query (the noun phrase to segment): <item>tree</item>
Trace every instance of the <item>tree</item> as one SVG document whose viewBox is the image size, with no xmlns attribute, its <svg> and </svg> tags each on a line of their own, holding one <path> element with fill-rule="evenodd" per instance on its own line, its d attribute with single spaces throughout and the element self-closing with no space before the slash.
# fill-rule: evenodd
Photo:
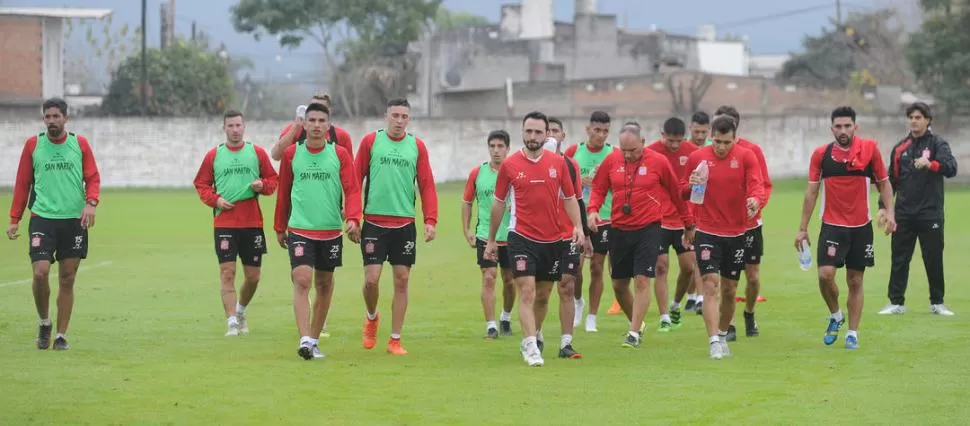
<svg viewBox="0 0 970 426">
<path fill-rule="evenodd" d="M 455 12 L 443 7 L 440 7 L 434 20 L 434 26 L 436 30 L 447 30 L 463 28 L 470 28 L 482 26 L 490 24 L 487 18 L 477 15 L 465 12 Z"/>
<path fill-rule="evenodd" d="M 148 116 L 200 116 L 221 114 L 233 101 L 234 91 L 227 60 L 181 40 L 163 50 L 155 48 L 147 50 L 148 64 Z M 114 73 L 108 94 L 102 102 L 102 112 L 112 115 L 128 116 L 141 114 L 140 88 L 141 66 L 141 55 L 133 55 L 123 62 Z"/>
<path fill-rule="evenodd" d="M 65 20 L 65 40 L 73 42 L 65 57 L 65 79 L 67 83 L 81 84 L 83 90 L 89 90 L 93 86 L 107 85 L 110 81 L 103 77 L 108 76 L 126 59 L 133 53 L 138 52 L 140 41 L 140 27 L 131 28 L 126 23 L 115 29 L 111 14 L 103 19 L 95 21 L 91 20 Z"/>
<path fill-rule="evenodd" d="M 339 100 L 340 110 L 352 116 L 370 114 L 374 111 L 383 111 L 388 96 L 403 96 L 406 92 L 402 79 L 414 68 L 407 49 L 409 44 L 417 40 L 436 16 L 441 0 L 306 0 L 299 2 L 288 0 L 240 0 L 238 4 L 230 8 L 231 20 L 237 31 L 250 34 L 258 40 L 266 34 L 277 37 L 282 47 L 296 48 L 308 39 L 315 41 L 322 49 L 329 69 L 331 90 Z"/>
<path fill-rule="evenodd" d="M 934 0 L 923 0 L 921 4 L 926 13 L 926 17 L 920 29 L 912 34 L 907 45 L 906 53 L 915 75 L 923 88 L 929 91 L 944 108 L 947 115 L 970 113 L 970 53 L 966 48 L 970 43 L 970 11 L 965 3 L 958 9 L 948 1 Z"/>
<path fill-rule="evenodd" d="M 672 114 L 676 115 L 691 114 L 701 109 L 700 104 L 714 79 L 709 74 L 684 71 L 678 71 L 669 74 L 666 85 L 671 96 L 672 104 Z"/>
<path fill-rule="evenodd" d="M 904 33 L 897 23 L 896 10 L 887 8 L 865 13 L 851 13 L 841 27 L 833 20 L 831 28 L 823 28 L 819 36 L 806 36 L 803 41 L 804 52 L 792 55 L 778 74 L 778 78 L 787 84 L 798 84 L 812 87 L 846 89 L 850 84 L 853 72 L 866 71 L 872 75 L 876 83 L 905 86 L 912 83 L 913 77 L 905 58 L 903 44 Z"/>
</svg>

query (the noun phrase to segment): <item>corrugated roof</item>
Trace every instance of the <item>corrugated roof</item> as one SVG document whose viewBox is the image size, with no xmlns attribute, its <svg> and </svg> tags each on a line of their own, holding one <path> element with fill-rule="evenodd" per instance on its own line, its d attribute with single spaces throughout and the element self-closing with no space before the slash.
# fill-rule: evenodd
<svg viewBox="0 0 970 426">
<path fill-rule="evenodd" d="M 38 8 L 16 7 L 0 7 L 0 15 L 15 16 L 22 16 L 45 17 L 70 19 L 75 18 L 98 19 L 103 18 L 114 12 L 110 9 L 76 8 Z"/>
</svg>

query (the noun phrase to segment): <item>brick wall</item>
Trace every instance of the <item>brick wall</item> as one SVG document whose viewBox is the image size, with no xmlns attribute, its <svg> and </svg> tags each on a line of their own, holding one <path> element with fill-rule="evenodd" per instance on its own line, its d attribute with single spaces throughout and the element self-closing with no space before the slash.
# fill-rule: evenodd
<svg viewBox="0 0 970 426">
<path fill-rule="evenodd" d="M 32 17 L 0 16 L 0 102 L 7 100 L 38 100 L 42 98 L 42 51 L 43 27 L 41 19 Z"/>
</svg>

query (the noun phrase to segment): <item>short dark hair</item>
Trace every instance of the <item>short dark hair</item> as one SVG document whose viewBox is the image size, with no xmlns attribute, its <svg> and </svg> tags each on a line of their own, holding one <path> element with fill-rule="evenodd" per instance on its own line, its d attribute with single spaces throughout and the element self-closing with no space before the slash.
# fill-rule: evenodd
<svg viewBox="0 0 970 426">
<path fill-rule="evenodd" d="M 500 140 L 504 143 L 506 147 L 510 146 L 510 142 L 511 138 L 508 132 L 504 130 L 492 130 L 488 135 L 486 141 L 488 143 L 496 139 Z"/>
<path fill-rule="evenodd" d="M 231 110 L 227 110 L 224 114 L 224 122 L 229 118 L 237 117 L 241 117 L 242 119 L 243 115 L 242 112 L 238 111 L 239 110 L 229 109 Z"/>
<path fill-rule="evenodd" d="M 739 113 L 737 109 L 733 106 L 729 105 L 721 105 L 715 112 L 715 116 L 723 115 L 727 115 L 733 118 L 736 126 L 740 123 L 741 118 Z"/>
<path fill-rule="evenodd" d="M 561 128 L 559 129 L 564 129 L 564 127 L 562 121 L 557 117 L 548 117 L 548 123 L 551 124 L 555 123 L 556 124 Z"/>
<path fill-rule="evenodd" d="M 909 117 L 913 112 L 918 111 L 927 119 L 932 119 L 932 114 L 929 105 L 923 102 L 916 102 L 909 105 L 906 109 L 906 116 Z"/>
<path fill-rule="evenodd" d="M 671 117 L 666 120 L 663 125 L 663 133 L 667 135 L 682 136 L 686 133 L 686 126 L 684 122 L 679 118 L 675 117 Z"/>
<path fill-rule="evenodd" d="M 610 124 L 611 120 L 609 114 L 604 111 L 597 110 L 591 114 L 589 122 L 592 123 L 606 124 Z"/>
<path fill-rule="evenodd" d="M 406 98 L 395 98 L 390 100 L 389 100 L 387 104 L 387 108 L 393 107 L 396 106 L 401 106 L 409 108 L 412 107 Z"/>
<path fill-rule="evenodd" d="M 546 130 L 548 131 L 549 120 L 547 116 L 541 112 L 537 111 L 533 111 L 526 114 L 522 121 L 523 126 L 525 122 L 530 119 L 540 120 L 544 122 L 546 126 Z"/>
<path fill-rule="evenodd" d="M 710 116 L 706 112 L 702 111 L 697 111 L 692 115 L 691 119 L 691 123 L 695 124 L 704 125 L 710 124 Z"/>
<path fill-rule="evenodd" d="M 42 113 L 46 113 L 47 110 L 51 108 L 57 108 L 65 118 L 68 114 L 68 106 L 67 102 L 63 99 L 59 98 L 51 98 L 44 101 L 42 105 Z"/>
<path fill-rule="evenodd" d="M 321 103 L 312 103 L 307 106 L 306 112 L 307 114 L 312 111 L 317 111 L 325 113 L 329 118 L 331 113 L 329 108 L 325 105 Z"/>
<path fill-rule="evenodd" d="M 721 134 L 736 134 L 737 128 L 737 124 L 734 118 L 728 114 L 724 114 L 726 115 L 721 115 L 715 118 L 712 123 L 712 131 Z"/>
<path fill-rule="evenodd" d="M 835 118 L 846 117 L 850 118 L 854 124 L 856 120 L 856 113 L 852 107 L 848 106 L 841 106 L 834 109 L 831 114 L 831 121 L 834 123 Z"/>
</svg>

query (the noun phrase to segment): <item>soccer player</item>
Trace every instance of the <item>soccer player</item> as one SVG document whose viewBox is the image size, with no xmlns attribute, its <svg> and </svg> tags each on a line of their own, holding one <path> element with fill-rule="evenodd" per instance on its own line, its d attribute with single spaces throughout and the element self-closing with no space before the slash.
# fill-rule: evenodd
<svg viewBox="0 0 970 426">
<path fill-rule="evenodd" d="M 638 348 L 642 340 L 642 323 L 650 302 L 650 279 L 655 276 L 662 236 L 661 225 L 664 209 L 660 199 L 673 204 L 687 226 L 692 227 L 693 221 L 680 193 L 679 180 L 665 157 L 651 150 L 645 150 L 640 127 L 637 123 L 627 123 L 620 132 L 620 152 L 614 152 L 604 159 L 594 177 L 590 205 L 587 209 L 589 216 L 587 221 L 593 227 L 600 223 L 599 212 L 609 192 L 614 194 L 611 215 L 612 235 L 610 241 L 611 276 L 615 293 L 625 314 L 630 321 L 630 327 L 622 346 Z M 635 282 L 635 295 L 631 295 L 629 289 L 631 277 Z M 670 328 L 670 318 L 664 314 L 663 322 Z M 657 304 L 666 305 L 666 294 L 663 299 L 659 299 Z"/>
<path fill-rule="evenodd" d="M 661 321 L 658 331 L 667 332 L 682 326 L 682 313 L 680 305 L 691 286 L 695 288 L 700 279 L 693 250 L 683 244 L 684 225 L 675 201 L 663 199 L 660 203 L 665 207 L 661 227 L 660 253 L 658 257 L 655 282 L 655 289 L 659 307 L 662 314 L 666 304 L 668 289 L 669 252 L 672 247 L 677 256 L 680 271 L 677 279 L 674 297 L 669 309 L 670 322 Z M 666 157 L 677 177 L 684 176 L 689 155 L 698 149 L 693 143 L 685 143 L 686 126 L 681 119 L 674 117 L 668 119 L 663 125 L 661 139 L 648 146 L 649 149 Z M 692 309 L 696 299 L 688 298 L 684 312 Z"/>
<path fill-rule="evenodd" d="M 293 306 L 297 327 L 301 337 L 297 353 L 305 360 L 325 358 L 318 346 L 318 338 L 324 325 L 332 300 L 335 269 L 342 266 L 343 238 L 341 228 L 345 224 L 349 239 L 356 244 L 360 242 L 361 201 L 359 185 L 351 156 L 342 146 L 328 143 L 327 137 L 330 115 L 329 109 L 324 104 L 316 103 L 308 106 L 304 123 L 308 139 L 287 147 L 280 164 L 280 187 L 276 205 L 274 228 L 279 246 L 288 249 L 293 287 Z M 309 295 L 311 285 L 316 289 L 316 295 L 311 312 Z"/>
<path fill-rule="evenodd" d="M 466 183 L 461 210 L 462 214 L 462 230 L 467 242 L 477 253 L 477 262 L 482 272 L 482 287 L 481 298 L 486 324 L 486 339 L 495 339 L 500 335 L 511 336 L 511 311 L 514 305 L 515 293 L 510 262 L 507 253 L 507 229 L 511 215 L 507 210 L 503 217 L 496 238 L 499 245 L 498 262 L 484 259 L 484 251 L 489 229 L 491 207 L 498 170 L 508 154 L 510 143 L 510 135 L 505 130 L 495 130 L 488 134 L 487 141 L 490 160 L 472 169 Z M 499 325 L 495 321 L 495 288 L 499 267 L 501 271 L 503 306 Z M 473 203 L 477 204 L 477 219 L 475 228 L 471 230 L 472 207 Z"/>
<path fill-rule="evenodd" d="M 231 109 L 224 114 L 223 129 L 226 135 L 226 142 L 208 151 L 205 156 L 194 180 L 194 185 L 202 202 L 213 209 L 213 219 L 215 251 L 219 263 L 222 301 L 228 325 L 227 337 L 249 332 L 246 310 L 254 296 L 260 279 L 262 258 L 268 252 L 263 227 L 263 216 L 257 195 L 272 195 L 278 185 L 278 176 L 265 149 L 244 139 L 245 126 L 243 113 Z M 237 257 L 243 266 L 244 282 L 237 302 L 235 282 Z"/>
<path fill-rule="evenodd" d="M 690 139 L 696 147 L 700 148 L 711 145 L 713 142 L 710 138 L 711 125 L 709 115 L 702 111 L 697 111 L 692 116 L 689 131 L 690 129 Z"/>
<path fill-rule="evenodd" d="M 763 199 L 759 200 L 761 207 L 755 217 L 748 220 L 745 235 L 745 277 L 746 281 L 745 296 L 745 309 L 743 313 L 746 337 L 755 337 L 759 335 L 759 331 L 755 317 L 754 311 L 757 301 L 761 300 L 760 291 L 761 286 L 760 277 L 760 265 L 764 247 L 762 212 L 770 198 L 773 186 L 768 172 L 766 160 L 762 150 L 759 146 L 744 138 L 738 137 L 737 145 L 752 151 L 758 161 L 764 190 Z M 734 107 L 725 105 L 717 108 L 716 115 L 727 115 L 732 117 L 738 126 L 740 122 L 740 115 Z M 736 329 L 733 322 L 729 327 L 727 341 L 736 341 Z"/>
<path fill-rule="evenodd" d="M 305 129 L 303 117 L 297 117 L 281 131 L 279 139 L 274 145 L 271 151 L 272 158 L 277 161 L 280 161 L 284 151 L 289 146 L 299 141 L 307 139 L 307 133 Z M 335 143 L 345 148 L 345 150 L 353 156 L 353 143 L 350 134 L 344 129 L 330 124 L 327 136 L 327 141 Z M 331 97 L 325 93 L 318 93 L 313 95 L 309 104 L 319 103 L 325 105 L 332 114 L 333 110 Z"/>
<path fill-rule="evenodd" d="M 606 143 L 610 128 L 611 118 L 606 112 L 594 110 L 586 127 L 587 141 L 566 148 L 565 155 L 576 160 L 579 165 L 583 184 L 582 197 L 588 204 L 591 182 L 596 170 L 600 163 L 610 154 L 617 149 L 610 144 Z M 585 327 L 586 332 L 597 332 L 597 316 L 603 291 L 603 280 L 605 263 L 609 248 L 609 237 L 611 233 L 609 223 L 612 193 L 608 193 L 599 216 L 603 222 L 595 224 L 597 232 L 592 235 L 593 254 L 590 263 L 589 306 Z M 619 305 L 615 298 L 613 304 L 607 314 L 617 314 L 621 312 Z M 583 301 L 575 309 L 581 314 Z M 581 259 L 580 272 L 585 261 Z M 579 322 L 574 320 L 574 324 L 578 326 Z"/>
<path fill-rule="evenodd" d="M 498 255 L 496 236 L 506 208 L 506 198 L 512 196 L 511 218 L 508 230 L 508 254 L 512 263 L 519 301 L 520 321 L 524 336 L 519 350 L 528 366 L 542 366 L 544 362 L 538 343 L 536 321 L 539 316 L 537 300 L 548 300 L 554 282 L 562 278 L 559 268 L 562 255 L 562 230 L 558 219 L 560 209 L 565 208 L 573 227 L 571 243 L 578 244 L 582 242 L 583 232 L 574 186 L 563 157 L 544 151 L 543 143 L 548 131 L 548 118 L 540 112 L 530 112 L 523 118 L 523 149 L 509 156 L 502 164 L 498 173 L 491 212 L 489 235 L 485 251 L 485 258 L 495 261 Z M 559 356 L 566 358 L 572 351 L 571 336 L 563 334 L 561 340 Z"/>
<path fill-rule="evenodd" d="M 45 101 L 42 106 L 47 131 L 28 138 L 23 148 L 16 176 L 10 212 L 10 223 L 6 234 L 12 241 L 19 237 L 19 224 L 27 207 L 31 212 L 28 228 L 29 238 L 29 252 L 33 273 L 32 291 L 40 322 L 36 345 L 38 349 L 45 350 L 51 348 L 52 323 L 49 317 L 49 304 L 50 292 L 49 275 L 52 263 L 59 261 L 56 335 L 53 344 L 53 350 L 68 350 L 69 345 L 66 337 L 74 302 L 74 285 L 81 260 L 87 258 L 89 242 L 87 231 L 95 225 L 96 208 L 99 202 L 100 176 L 90 144 L 85 137 L 64 130 L 68 117 L 68 105 L 63 99 L 53 98 Z"/>
<path fill-rule="evenodd" d="M 869 198 L 869 182 L 875 182 L 886 210 L 886 234 L 893 232 L 896 228 L 891 189 L 886 168 L 876 142 L 856 136 L 856 113 L 850 106 L 835 108 L 831 114 L 832 130 L 835 141 L 816 148 L 812 154 L 800 225 L 795 241 L 795 247 L 800 251 L 803 242 L 809 242 L 808 227 L 821 187 L 824 187 L 821 225 L 817 250 L 817 263 L 820 292 L 831 314 L 823 340 L 826 345 L 834 344 L 845 319 L 839 305 L 839 289 L 835 281 L 836 268 L 846 267 L 846 279 L 849 292 L 847 302 L 849 329 L 844 343 L 847 349 L 859 348 L 858 331 L 864 302 L 863 281 L 865 268 L 874 266 L 873 231 L 870 217 Z"/>
<path fill-rule="evenodd" d="M 387 128 L 367 134 L 361 141 L 356 160 L 358 179 L 367 181 L 363 191 L 365 199 L 361 249 L 365 271 L 363 291 L 367 314 L 362 338 L 364 349 L 372 349 L 376 343 L 379 320 L 377 309 L 379 294 L 379 282 L 385 260 L 392 266 L 394 286 L 391 333 L 387 351 L 392 354 L 402 356 L 408 354 L 401 344 L 401 334 L 406 312 L 410 271 L 416 260 L 415 193 L 415 181 L 420 192 L 424 223 L 425 243 L 435 239 L 438 213 L 438 204 L 434 178 L 425 143 L 406 130 L 410 120 L 410 105 L 406 99 L 398 98 L 388 102 L 385 114 Z M 498 227 L 501 217 L 493 224 Z"/>
<path fill-rule="evenodd" d="M 953 178 L 957 172 L 957 162 L 947 141 L 929 129 L 932 119 L 930 107 L 921 101 L 908 106 L 906 111 L 910 129 L 909 135 L 895 146 L 891 152 L 888 173 L 896 200 L 894 209 L 898 227 L 892 236 L 892 265 L 888 287 L 889 304 L 878 313 L 882 315 L 901 314 L 905 312 L 905 292 L 908 284 L 909 270 L 917 239 L 919 240 L 930 292 L 930 313 L 951 317 L 954 313 L 944 303 L 945 284 L 943 255 L 944 245 L 944 178 Z M 879 218 L 885 217 L 885 206 L 880 204 Z"/>
<path fill-rule="evenodd" d="M 744 267 L 744 237 L 746 221 L 757 214 L 763 195 L 760 170 L 757 160 L 751 151 L 736 144 L 736 123 L 732 117 L 724 115 L 714 119 L 712 123 L 712 145 L 698 150 L 689 156 L 685 169 L 684 197 L 690 198 L 691 185 L 704 183 L 696 171 L 698 164 L 703 161 L 707 161 L 709 172 L 703 202 L 692 207 L 696 222 L 696 230 L 686 229 L 685 234 L 687 244 L 693 244 L 702 278 L 701 291 L 708 303 L 703 305 L 703 315 L 709 338 L 709 353 L 711 358 L 718 359 L 731 354 L 726 339 L 728 327 L 733 316 L 736 304 L 735 297 L 737 282 Z M 721 300 L 720 307 L 716 302 L 719 289 Z"/>
</svg>

